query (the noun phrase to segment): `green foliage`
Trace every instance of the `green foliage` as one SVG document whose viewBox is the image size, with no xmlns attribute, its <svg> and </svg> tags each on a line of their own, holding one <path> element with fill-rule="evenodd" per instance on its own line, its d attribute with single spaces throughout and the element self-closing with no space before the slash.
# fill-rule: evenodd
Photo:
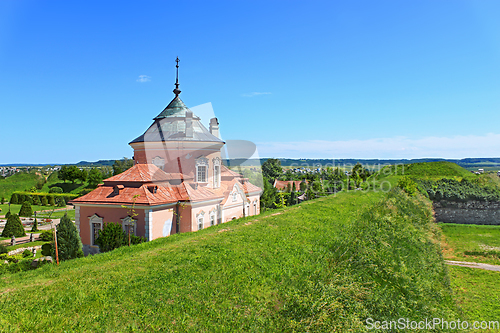
<svg viewBox="0 0 500 333">
<path fill-rule="evenodd" d="M 0 203 L 3 204 L 5 203 L 5 198 L 3 195 L 0 200 Z"/>
<path fill-rule="evenodd" d="M 278 190 L 272 186 L 269 179 L 265 178 L 264 179 L 264 183 L 263 194 L 261 195 L 260 202 L 262 210 L 275 208 L 274 202 L 275 203 L 276 202 Z"/>
<path fill-rule="evenodd" d="M 19 214 L 19 216 L 24 217 L 31 217 L 33 214 L 32 208 L 30 203 L 28 202 L 30 201 L 24 201 L 22 205 Z"/>
<path fill-rule="evenodd" d="M 438 162 L 416 163 L 402 166 L 400 174 L 403 174 L 409 176 L 416 176 L 420 178 L 433 177 L 446 177 L 450 178 L 454 177 L 465 178 L 472 178 L 476 177 L 475 175 L 463 168 L 452 162 Z"/>
<path fill-rule="evenodd" d="M 8 217 L 12 215 L 10 211 L 8 211 L 5 215 L 5 219 L 6 219 L 10 218 Z"/>
<path fill-rule="evenodd" d="M 41 252 L 43 256 L 51 256 L 53 251 L 53 247 L 51 243 L 45 243 L 47 244 L 43 244 L 41 248 L 42 252 Z"/>
<path fill-rule="evenodd" d="M 417 183 L 416 183 L 410 178 L 406 176 L 404 176 L 399 179 L 398 184 L 397 186 L 400 188 L 409 195 L 412 196 L 416 195 L 418 191 L 417 187 Z"/>
<path fill-rule="evenodd" d="M 113 171 L 113 175 L 116 175 L 121 173 L 127 170 L 133 166 L 134 165 L 134 161 L 125 157 L 121 160 L 115 160 L 115 161 L 112 166 Z"/>
<path fill-rule="evenodd" d="M 18 204 L 18 197 L 17 193 L 13 193 L 11 196 L 11 198 L 9 202 L 12 204 Z"/>
<path fill-rule="evenodd" d="M 262 171 L 263 177 L 267 178 L 268 179 L 274 180 L 281 176 L 283 172 L 280 160 L 271 158 L 267 160 L 262 164 Z"/>
<path fill-rule="evenodd" d="M 65 260 L 77 258 L 83 256 L 82 243 L 77 229 L 75 225 L 66 214 L 61 218 L 59 225 L 58 223 L 57 228 L 57 240 L 59 260 Z"/>
<path fill-rule="evenodd" d="M 24 228 L 20 219 L 18 215 L 14 214 L 12 214 L 7 220 L 6 224 L 1 235 L 3 237 L 12 237 L 13 235 L 16 237 L 21 237 L 26 235 Z"/>
<path fill-rule="evenodd" d="M 103 229 L 99 231 L 99 237 L 94 241 L 98 245 L 101 252 L 107 252 L 120 247 L 124 245 L 128 244 L 128 238 L 122 228 L 121 224 L 117 223 L 109 223 L 105 223 Z"/>
<path fill-rule="evenodd" d="M 459 202 L 471 200 L 484 201 L 500 201 L 500 189 L 492 186 L 482 186 L 476 182 L 465 179 L 458 181 L 454 179 L 448 179 L 444 178 L 436 181 L 430 180 L 422 180 L 424 179 L 417 180 L 419 187 L 428 194 L 429 198 L 434 201 L 446 200 Z"/>
<path fill-rule="evenodd" d="M 48 200 L 48 205 L 51 206 L 55 206 L 56 204 L 55 200 L 53 195 L 49 195 L 47 196 Z"/>
<path fill-rule="evenodd" d="M 33 195 L 32 198 L 33 204 L 36 205 L 41 205 L 41 203 L 40 196 L 38 195 Z"/>
<path fill-rule="evenodd" d="M 54 237 L 53 231 L 51 230 L 45 230 L 40 233 L 39 238 L 41 241 L 45 241 L 48 242 L 53 241 Z"/>
<path fill-rule="evenodd" d="M 6 245 L 2 243 L 0 243 L 0 254 L 7 254 L 9 251 Z"/>
<path fill-rule="evenodd" d="M 48 200 L 46 196 L 42 196 L 40 202 L 41 200 L 41 205 L 44 206 L 48 206 Z"/>
<path fill-rule="evenodd" d="M 98 169 L 96 168 L 92 168 L 88 174 L 88 181 L 90 186 L 95 187 L 103 180 L 103 176 L 102 172 Z"/>
<path fill-rule="evenodd" d="M 63 189 L 62 188 L 57 186 L 54 186 L 50 188 L 49 193 L 63 193 Z"/>
<path fill-rule="evenodd" d="M 28 257 L 32 257 L 33 255 L 33 253 L 29 250 L 27 249 L 22 252 L 22 257 L 24 258 Z"/>
<path fill-rule="evenodd" d="M 35 218 L 31 231 L 31 232 L 35 232 L 38 231 L 38 223 L 37 218 Z"/>
<path fill-rule="evenodd" d="M 66 205 L 66 201 L 65 203 L 64 197 L 60 196 L 57 196 L 56 199 L 56 203 L 58 207 L 65 207 Z"/>
</svg>

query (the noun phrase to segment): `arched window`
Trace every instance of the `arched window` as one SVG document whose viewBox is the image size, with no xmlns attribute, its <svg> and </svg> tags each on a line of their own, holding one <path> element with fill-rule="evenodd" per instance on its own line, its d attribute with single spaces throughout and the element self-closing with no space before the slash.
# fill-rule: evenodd
<svg viewBox="0 0 500 333">
<path fill-rule="evenodd" d="M 196 215 L 197 221 L 198 230 L 199 230 L 203 229 L 204 225 L 204 216 L 205 212 L 203 211 L 200 212 L 200 213 Z"/>
</svg>

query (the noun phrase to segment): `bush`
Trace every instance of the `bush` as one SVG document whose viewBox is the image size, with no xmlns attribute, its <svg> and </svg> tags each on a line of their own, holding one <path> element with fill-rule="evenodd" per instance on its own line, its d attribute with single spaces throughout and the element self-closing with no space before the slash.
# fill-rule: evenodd
<svg viewBox="0 0 500 333">
<path fill-rule="evenodd" d="M 8 211 L 5 216 L 5 220 L 6 219 L 10 218 L 8 217 L 12 215 L 10 211 Z"/>
<path fill-rule="evenodd" d="M 13 193 L 11 197 L 9 202 L 12 204 L 18 204 L 18 197 L 17 193 Z"/>
<path fill-rule="evenodd" d="M 32 232 L 38 231 L 38 223 L 36 218 L 35 218 L 31 231 Z"/>
<path fill-rule="evenodd" d="M 53 232 L 52 230 L 45 230 L 40 233 L 39 239 L 42 241 L 48 242 L 53 241 L 54 237 Z"/>
<path fill-rule="evenodd" d="M 399 179 L 398 184 L 397 186 L 402 189 L 404 189 L 402 190 L 408 194 L 408 195 L 413 196 L 417 193 L 417 184 L 410 178 L 406 176 L 404 176 Z"/>
<path fill-rule="evenodd" d="M 51 206 L 55 206 L 56 204 L 54 198 L 55 197 L 51 195 L 49 196 L 48 197 L 48 205 Z"/>
<path fill-rule="evenodd" d="M 42 251 L 42 256 L 51 256 L 52 254 L 52 249 L 53 247 L 51 243 L 45 243 L 47 244 L 43 244 L 41 249 Z"/>
<path fill-rule="evenodd" d="M 64 197 L 60 196 L 56 197 L 56 202 L 58 207 L 65 207 L 66 205 L 66 201 L 65 203 Z"/>
<path fill-rule="evenodd" d="M 9 252 L 6 245 L 2 244 L 0 244 L 0 254 L 7 254 Z"/>
<path fill-rule="evenodd" d="M 18 215 L 12 214 L 7 220 L 6 224 L 3 231 L 1 235 L 3 237 L 12 237 L 13 235 L 16 237 L 21 237 L 26 235 L 24 228 Z"/>
<path fill-rule="evenodd" d="M 46 196 L 42 196 L 41 199 L 41 205 L 44 206 L 48 206 L 48 201 Z"/>
<path fill-rule="evenodd" d="M 63 189 L 61 187 L 53 186 L 55 187 L 51 187 L 49 191 L 49 193 L 63 193 Z"/>
<path fill-rule="evenodd" d="M 23 258 L 32 257 L 33 255 L 33 254 L 30 250 L 26 249 L 27 250 L 24 250 L 22 254 Z"/>
<path fill-rule="evenodd" d="M 24 217 L 31 217 L 33 214 L 32 208 L 30 203 L 27 201 L 23 202 L 23 203 L 19 213 L 19 216 Z"/>
<path fill-rule="evenodd" d="M 134 245 L 140 244 L 141 243 L 146 242 L 146 238 L 141 236 L 130 235 L 131 244 Z M 128 242 L 128 237 L 126 234 L 127 240 L 127 244 Z"/>
<path fill-rule="evenodd" d="M 99 237 L 94 241 L 99 247 L 101 252 L 107 252 L 124 245 L 128 244 L 127 236 L 123 230 L 121 224 L 117 223 L 106 223 L 103 228 L 103 229 L 99 231 Z"/>
<path fill-rule="evenodd" d="M 40 197 L 39 195 L 34 195 L 33 194 L 32 199 L 34 205 L 39 205 L 41 204 Z"/>
<path fill-rule="evenodd" d="M 2 196 L 0 202 L 1 200 L 1 204 L 4 204 L 5 202 L 5 198 L 6 197 Z"/>
<path fill-rule="evenodd" d="M 83 256 L 82 243 L 77 229 L 75 225 L 66 214 L 61 218 L 60 222 L 57 226 L 57 236 L 58 254 L 59 260 L 65 260 L 77 258 Z"/>
</svg>

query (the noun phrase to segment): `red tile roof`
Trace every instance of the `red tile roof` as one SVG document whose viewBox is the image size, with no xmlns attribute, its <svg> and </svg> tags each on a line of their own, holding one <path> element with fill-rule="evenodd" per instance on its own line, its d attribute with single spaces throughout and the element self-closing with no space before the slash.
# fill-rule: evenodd
<svg viewBox="0 0 500 333">
<path fill-rule="evenodd" d="M 274 184 L 272 185 L 276 188 L 280 190 L 287 190 L 287 187 L 289 183 L 292 189 L 293 185 L 294 182 L 296 187 L 296 191 L 300 191 L 300 183 L 302 182 L 301 180 L 297 181 L 283 181 L 275 180 Z M 307 179 L 305 182 L 306 182 L 307 185 Z"/>
<path fill-rule="evenodd" d="M 185 174 L 177 173 L 167 173 L 159 168 L 152 164 L 135 164 L 134 166 L 120 174 L 116 175 L 104 180 L 104 183 L 136 182 L 144 183 L 153 182 L 164 182 L 175 179 L 191 179 L 193 178 Z"/>
</svg>

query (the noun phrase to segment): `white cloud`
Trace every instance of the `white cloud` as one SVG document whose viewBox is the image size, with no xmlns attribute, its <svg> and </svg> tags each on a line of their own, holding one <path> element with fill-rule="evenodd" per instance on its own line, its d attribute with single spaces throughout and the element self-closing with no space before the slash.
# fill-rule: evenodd
<svg viewBox="0 0 500 333">
<path fill-rule="evenodd" d="M 135 81 L 142 83 L 151 81 L 151 77 L 146 75 L 139 75 L 139 78 Z"/>
<path fill-rule="evenodd" d="M 352 158 L 371 159 L 436 158 L 494 157 L 500 157 L 500 134 L 489 133 L 483 136 L 472 135 L 466 136 L 442 137 L 428 137 L 413 139 L 405 137 L 381 138 L 362 140 L 328 141 L 317 140 L 286 142 L 263 142 L 257 143 L 260 156 L 267 157 L 312 158 Z"/>
<path fill-rule="evenodd" d="M 269 95 L 272 93 L 270 92 L 253 92 L 249 93 L 245 93 L 240 96 L 247 97 L 253 97 L 263 95 Z"/>
</svg>

